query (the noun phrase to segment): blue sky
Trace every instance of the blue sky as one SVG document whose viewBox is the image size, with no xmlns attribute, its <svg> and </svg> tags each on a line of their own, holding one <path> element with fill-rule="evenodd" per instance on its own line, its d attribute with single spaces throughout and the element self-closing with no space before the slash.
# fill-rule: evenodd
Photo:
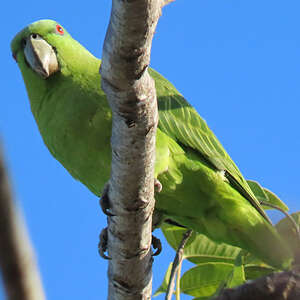
<svg viewBox="0 0 300 300">
<path fill-rule="evenodd" d="M 280 196 L 294 212 L 300 209 L 299 175 L 300 165 L 299 153 L 300 141 L 299 121 L 300 101 L 300 2 L 296 0 L 285 1 L 273 0 L 230 0 L 226 1 L 206 0 L 178 0 L 164 9 L 153 42 L 151 66 L 168 78 L 205 119 L 239 167 L 246 178 L 257 180 Z M 74 180 L 50 154 L 43 143 L 31 114 L 29 104 L 20 72 L 11 56 L 9 44 L 14 35 L 26 25 L 39 19 L 50 18 L 58 21 L 81 43 L 97 56 L 101 56 L 102 45 L 110 12 L 110 1 L 64 1 L 51 3 L 42 1 L 27 0 L 18 2 L 6 1 L 2 5 L 2 36 L 0 49 L 2 70 L 1 87 L 4 92 L 0 110 L 0 134 L 3 144 L 16 198 L 22 208 L 37 255 L 48 299 L 104 299 L 107 293 L 107 262 L 99 258 L 97 252 L 98 235 L 107 222 L 100 211 L 97 198 L 78 182 Z M 173 253 L 165 244 L 163 252 L 154 262 L 154 290 L 158 287 Z M 273 212 L 272 218 L 275 222 L 282 216 Z M 0 290 L 0 300 L 4 298 Z"/>
</svg>

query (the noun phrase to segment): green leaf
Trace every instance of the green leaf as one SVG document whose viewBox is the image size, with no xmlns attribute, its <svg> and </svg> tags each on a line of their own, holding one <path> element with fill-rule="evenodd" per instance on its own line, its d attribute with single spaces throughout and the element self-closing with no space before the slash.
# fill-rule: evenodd
<svg viewBox="0 0 300 300">
<path fill-rule="evenodd" d="M 276 205 L 285 211 L 288 211 L 289 209 L 287 205 L 276 195 L 271 191 L 266 188 L 264 188 L 264 190 L 269 200 L 269 203 Z"/>
<path fill-rule="evenodd" d="M 190 261 L 196 264 L 207 262 L 220 262 L 231 263 L 233 264 L 241 249 L 224 243 L 217 243 L 211 240 L 207 237 L 205 235 L 194 232 L 188 241 L 184 249 L 184 257 Z M 161 228 L 169 244 L 176 250 L 182 239 L 183 234 L 186 232 L 186 229 L 164 223 Z"/>
<path fill-rule="evenodd" d="M 232 272 L 234 265 L 226 263 L 215 262 L 213 263 L 204 263 L 192 268 L 184 273 L 180 281 L 180 287 L 182 292 L 189 295 L 196 297 L 210 297 L 216 293 L 221 285 L 225 285 L 229 276 Z"/>
<path fill-rule="evenodd" d="M 249 264 L 244 267 L 245 272 L 245 276 L 246 280 L 252 280 L 265 276 L 274 272 L 275 270 L 274 268 L 267 266 L 251 265 Z"/>
<path fill-rule="evenodd" d="M 173 263 L 170 263 L 170 264 L 167 270 L 163 281 L 161 285 L 155 292 L 153 296 L 154 297 L 155 297 L 163 293 L 166 293 L 168 285 L 170 279 L 171 271 Z"/>
<path fill-rule="evenodd" d="M 279 233 L 288 245 L 292 251 L 296 260 L 296 262 L 300 263 L 300 242 L 299 237 L 296 231 L 296 228 L 292 225 L 290 220 L 286 217 L 283 219 L 275 225 L 276 228 Z M 296 213 L 291 214 L 291 216 L 299 227 L 300 221 L 300 212 L 296 212 Z"/>
<path fill-rule="evenodd" d="M 247 253 L 244 258 L 244 261 L 245 265 L 256 265 L 264 267 L 271 267 L 268 265 L 260 259 L 253 255 L 252 253 L 248 252 Z"/>
<path fill-rule="evenodd" d="M 258 201 L 262 202 L 261 201 L 272 204 L 277 206 L 285 211 L 289 210 L 288 209 L 288 208 L 280 198 L 274 194 L 274 193 L 267 189 L 262 187 L 258 182 L 250 180 L 247 180 L 247 182 L 251 189 L 254 194 L 258 200 Z M 268 206 L 263 206 L 264 209 L 275 209 Z"/>
<path fill-rule="evenodd" d="M 176 250 L 181 242 L 183 235 L 187 230 L 186 228 L 179 227 L 174 225 L 166 224 L 168 223 L 163 223 L 161 227 L 160 227 L 170 246 Z M 188 240 L 185 246 L 185 248 L 189 246 L 195 239 L 197 235 L 198 234 L 193 231 L 192 235 L 191 236 Z"/>
<path fill-rule="evenodd" d="M 228 288 L 232 288 L 240 285 L 246 282 L 245 277 L 243 261 L 244 261 L 243 256 L 244 258 L 244 252 L 245 251 L 241 250 L 235 261 L 234 267 L 227 281 L 226 287 L 227 286 Z"/>
</svg>

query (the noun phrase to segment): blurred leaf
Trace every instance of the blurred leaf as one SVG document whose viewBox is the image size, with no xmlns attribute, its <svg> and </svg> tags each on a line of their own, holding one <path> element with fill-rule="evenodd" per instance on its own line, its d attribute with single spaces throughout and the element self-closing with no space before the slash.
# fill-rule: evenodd
<svg viewBox="0 0 300 300">
<path fill-rule="evenodd" d="M 274 193 L 267 189 L 262 187 L 258 182 L 250 180 L 247 180 L 247 182 L 255 196 L 260 201 L 266 202 L 277 206 L 285 211 L 289 210 L 288 209 L 288 208 L 281 199 L 274 194 Z M 264 209 L 275 209 L 268 206 L 263 206 Z"/>
<path fill-rule="evenodd" d="M 245 277 L 243 261 L 243 256 L 244 252 L 243 249 L 237 257 L 235 261 L 234 267 L 231 273 L 228 278 L 226 286 L 229 288 L 232 288 L 240 285 L 246 282 Z"/>
<path fill-rule="evenodd" d="M 233 264 L 235 260 L 241 249 L 224 243 L 217 243 L 213 241 L 207 237 L 205 235 L 193 232 L 192 236 L 188 241 L 184 249 L 184 257 L 190 261 L 196 264 L 207 262 L 220 262 L 231 263 Z M 164 223 L 161 228 L 169 244 L 176 250 L 182 239 L 183 234 L 186 232 L 186 229 Z"/>
<path fill-rule="evenodd" d="M 300 242 L 299 237 L 296 231 L 296 228 L 292 225 L 290 220 L 286 217 L 285 218 L 279 221 L 275 226 L 279 233 L 289 246 L 293 253 L 297 263 L 299 264 L 300 262 Z M 296 213 L 291 214 L 291 216 L 299 226 L 300 222 L 300 212 L 296 212 Z"/>
<path fill-rule="evenodd" d="M 192 268 L 184 273 L 180 281 L 180 287 L 182 292 L 189 295 L 196 297 L 210 297 L 215 294 L 221 285 L 225 285 L 229 276 L 233 269 L 233 265 L 226 263 L 215 262 L 213 263 L 204 263 Z"/>
<path fill-rule="evenodd" d="M 173 263 L 170 263 L 170 264 L 167 270 L 163 281 L 161 285 L 155 292 L 153 296 L 154 297 L 155 297 L 161 294 L 162 293 L 166 293 L 168 285 L 170 279 L 171 271 Z"/>
<path fill-rule="evenodd" d="M 247 252 L 245 250 L 244 255 L 245 253 L 244 258 L 244 265 L 249 265 L 247 264 L 253 265 L 264 266 L 268 267 L 270 266 L 263 261 L 252 254 L 253 253 Z"/>
<path fill-rule="evenodd" d="M 245 272 L 245 276 L 246 280 L 251 280 L 268 275 L 275 271 L 276 270 L 271 267 L 267 266 L 251 265 L 246 265 L 244 268 Z"/>
</svg>

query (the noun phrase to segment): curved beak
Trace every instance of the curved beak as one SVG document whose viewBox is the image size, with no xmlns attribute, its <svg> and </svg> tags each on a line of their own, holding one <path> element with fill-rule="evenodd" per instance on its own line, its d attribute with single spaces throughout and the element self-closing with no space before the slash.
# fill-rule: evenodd
<svg viewBox="0 0 300 300">
<path fill-rule="evenodd" d="M 27 62 L 33 70 L 43 78 L 46 79 L 52 74 L 58 71 L 59 67 L 56 54 L 52 46 L 47 43 L 43 38 L 36 34 L 32 34 L 26 39 L 26 43 L 24 48 L 24 52 L 25 58 Z"/>
</svg>

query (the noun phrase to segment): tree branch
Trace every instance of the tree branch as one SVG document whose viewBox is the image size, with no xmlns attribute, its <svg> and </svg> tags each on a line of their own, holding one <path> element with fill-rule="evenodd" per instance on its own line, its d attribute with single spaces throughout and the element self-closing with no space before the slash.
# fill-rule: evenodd
<svg viewBox="0 0 300 300">
<path fill-rule="evenodd" d="M 179 245 L 173 262 L 169 281 L 166 293 L 165 300 L 171 300 L 173 295 L 175 282 L 175 277 L 180 265 L 181 265 L 183 258 L 184 248 L 188 240 L 192 234 L 192 230 L 187 230 L 183 235 L 182 239 Z M 180 278 L 180 274 L 177 274 L 177 278 Z M 176 282 L 179 283 L 179 281 Z"/>
<path fill-rule="evenodd" d="M 23 221 L 20 216 L 14 205 L 10 190 L 9 181 L 6 173 L 1 151 L 0 148 L 0 263 L 7 299 L 12 300 L 41 300 L 45 299 L 43 290 L 40 279 L 39 273 L 37 269 L 34 256 Z"/>
<path fill-rule="evenodd" d="M 300 278 L 299 273 L 291 271 L 285 271 L 287 272 L 274 273 L 265 277 L 260 278 L 254 281 L 250 281 L 244 284 L 233 289 L 226 289 L 217 297 L 213 300 L 267 300 L 296 300 L 300 299 Z"/>
<path fill-rule="evenodd" d="M 112 137 L 111 138 L 112 154 L 111 177 L 109 183 L 108 197 L 110 205 L 110 210 L 114 216 L 108 216 L 108 253 L 111 258 L 108 271 L 109 281 L 109 288 L 108 299 L 112 300 L 121 299 L 150 299 L 152 283 L 152 258 L 150 248 L 151 244 L 152 216 L 154 205 L 154 173 L 155 151 L 155 138 L 158 116 L 154 81 L 149 75 L 147 70 L 149 65 L 152 39 L 161 12 L 162 0 L 133 0 L 129 1 L 113 0 L 112 5 L 111 17 L 104 44 L 102 62 L 100 70 L 102 77 L 101 85 L 107 96 L 113 115 Z"/>
</svg>

